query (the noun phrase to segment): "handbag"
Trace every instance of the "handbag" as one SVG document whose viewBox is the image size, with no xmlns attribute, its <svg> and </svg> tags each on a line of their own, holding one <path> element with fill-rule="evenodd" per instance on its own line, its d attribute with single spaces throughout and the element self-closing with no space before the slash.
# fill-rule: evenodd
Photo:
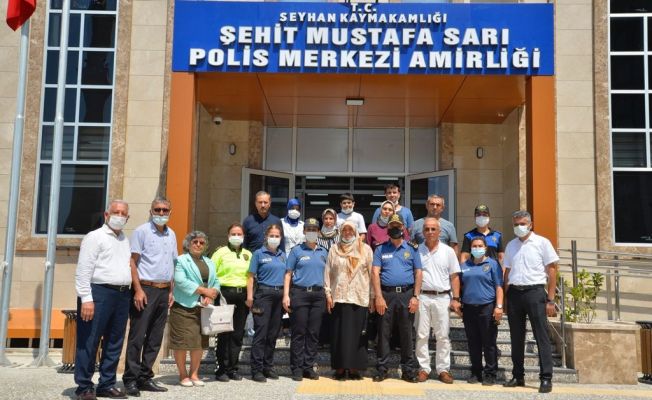
<svg viewBox="0 0 652 400">
<path fill-rule="evenodd" d="M 233 331 L 233 315 L 235 306 L 228 304 L 220 291 L 218 305 L 214 305 L 210 304 L 202 308 L 201 313 L 201 331 L 203 335 L 215 335 L 221 333 Z"/>
</svg>

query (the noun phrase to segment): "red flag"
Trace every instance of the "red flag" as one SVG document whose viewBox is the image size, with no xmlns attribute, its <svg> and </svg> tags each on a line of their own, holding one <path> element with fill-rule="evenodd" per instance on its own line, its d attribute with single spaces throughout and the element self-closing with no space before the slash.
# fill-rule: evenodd
<svg viewBox="0 0 652 400">
<path fill-rule="evenodd" d="M 29 19 L 33 13 L 36 7 L 36 0 L 9 0 L 8 4 L 6 22 L 14 31 L 21 27 L 27 19 Z"/>
</svg>

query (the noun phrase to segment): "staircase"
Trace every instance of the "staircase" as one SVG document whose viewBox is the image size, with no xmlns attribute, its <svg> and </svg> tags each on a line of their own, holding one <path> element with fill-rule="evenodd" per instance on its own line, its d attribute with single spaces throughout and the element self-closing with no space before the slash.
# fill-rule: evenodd
<svg viewBox="0 0 652 400">
<path fill-rule="evenodd" d="M 452 346 L 451 359 L 451 372 L 456 380 L 465 380 L 470 374 L 470 361 L 465 333 L 461 319 L 452 315 L 451 320 L 450 337 Z M 497 343 L 500 354 L 498 361 L 498 380 L 511 378 L 512 365 L 509 326 L 505 318 L 498 328 L 498 334 Z M 528 322 L 526 335 L 525 358 L 525 380 L 530 381 L 539 381 L 539 364 L 536 344 Z M 290 338 L 278 338 L 275 354 L 275 371 L 281 375 L 291 376 L 290 365 Z M 562 367 L 561 355 L 553 351 L 553 382 L 572 383 L 578 383 L 577 372 L 573 369 Z M 323 376 L 331 376 L 329 349 L 319 349 L 316 364 L 316 371 Z M 243 376 L 249 376 L 250 348 L 251 338 L 246 337 L 240 357 L 240 371 Z M 199 373 L 210 376 L 214 373 L 215 365 L 214 352 L 212 348 L 205 354 Z M 171 373 L 176 373 L 176 366 L 172 357 L 161 360 L 160 372 Z M 399 354 L 393 351 L 388 364 L 394 368 L 389 371 L 391 376 L 398 377 Z M 376 361 L 375 349 L 369 349 L 368 354 L 368 366 L 367 375 L 373 374 Z M 434 353 L 436 344 L 432 339 L 429 346 L 433 363 L 435 357 Z M 434 370 L 431 376 L 435 375 Z"/>
</svg>

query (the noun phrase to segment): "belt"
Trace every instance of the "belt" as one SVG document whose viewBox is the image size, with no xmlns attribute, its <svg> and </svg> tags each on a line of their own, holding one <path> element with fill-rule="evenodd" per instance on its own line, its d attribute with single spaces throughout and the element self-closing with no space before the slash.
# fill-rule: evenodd
<svg viewBox="0 0 652 400">
<path fill-rule="evenodd" d="M 235 287 L 223 286 L 219 289 L 222 291 L 233 292 L 237 293 L 241 293 L 246 292 L 246 287 Z"/>
<path fill-rule="evenodd" d="M 384 291 L 394 292 L 399 293 L 404 292 L 413 288 L 414 286 L 412 283 L 411 285 L 399 286 L 386 286 L 382 285 L 381 288 Z"/>
<path fill-rule="evenodd" d="M 322 291 L 324 287 L 320 286 L 316 286 L 316 285 L 306 287 L 297 285 L 293 285 L 292 287 L 293 289 L 297 289 L 308 292 L 318 291 Z"/>
<path fill-rule="evenodd" d="M 116 290 L 120 292 L 122 292 L 130 290 L 130 285 L 121 285 L 103 284 L 98 284 L 96 285 L 111 289 Z"/>
<path fill-rule="evenodd" d="M 422 289 L 420 293 L 422 294 L 431 295 L 436 295 L 449 294 L 451 289 L 443 291 L 428 290 L 424 290 Z"/>
<path fill-rule="evenodd" d="M 271 286 L 259 284 L 258 287 L 259 289 L 268 290 L 274 290 L 278 291 L 279 290 L 283 290 L 283 286 Z"/>
<path fill-rule="evenodd" d="M 165 289 L 170 287 L 170 282 L 157 282 L 144 280 L 140 280 L 140 284 L 146 286 L 148 286 L 160 289 Z"/>
<path fill-rule="evenodd" d="M 510 284 L 509 287 L 517 290 L 522 291 L 530 290 L 540 288 L 544 288 L 545 286 L 544 284 L 526 285 L 518 285 Z"/>
</svg>

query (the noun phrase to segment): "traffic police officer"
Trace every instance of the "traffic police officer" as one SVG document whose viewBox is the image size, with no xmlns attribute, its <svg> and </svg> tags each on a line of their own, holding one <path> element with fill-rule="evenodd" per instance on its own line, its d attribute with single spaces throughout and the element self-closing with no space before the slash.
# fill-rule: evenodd
<svg viewBox="0 0 652 400">
<path fill-rule="evenodd" d="M 304 223 L 305 242 L 294 247 L 288 255 L 284 286 L 283 306 L 290 315 L 290 325 L 292 334 L 290 350 L 292 355 L 290 360 L 293 380 L 301 381 L 303 377 L 311 379 L 318 379 L 318 375 L 313 369 L 317 351 L 321 321 L 325 309 L 324 282 L 324 272 L 328 253 L 325 248 L 317 245 L 319 222 L 314 218 L 307 218 Z"/>
<path fill-rule="evenodd" d="M 380 316 L 378 323 L 377 374 L 372 379 L 379 383 L 387 378 L 390 338 L 394 322 L 398 323 L 401 348 L 401 357 L 400 361 L 403 379 L 409 382 L 417 382 L 416 371 L 416 365 L 413 348 L 413 332 L 414 314 L 418 308 L 418 296 L 420 292 L 422 276 L 421 263 L 416 247 L 403 240 L 403 231 L 404 225 L 400 216 L 395 214 L 391 218 L 388 224 L 389 241 L 376 248 L 373 260 L 373 272 L 372 276 L 375 295 L 374 309 Z"/>
<path fill-rule="evenodd" d="M 251 368 L 252 380 L 259 382 L 265 382 L 266 378 L 278 379 L 278 375 L 273 371 L 273 361 L 276 342 L 281 326 L 283 287 L 286 264 L 286 255 L 280 247 L 282 231 L 280 225 L 272 224 L 265 231 L 264 245 L 252 254 L 247 281 L 247 297 L 246 304 L 252 311 L 255 331 L 251 349 Z M 254 294 L 254 278 L 258 284 Z"/>
</svg>

